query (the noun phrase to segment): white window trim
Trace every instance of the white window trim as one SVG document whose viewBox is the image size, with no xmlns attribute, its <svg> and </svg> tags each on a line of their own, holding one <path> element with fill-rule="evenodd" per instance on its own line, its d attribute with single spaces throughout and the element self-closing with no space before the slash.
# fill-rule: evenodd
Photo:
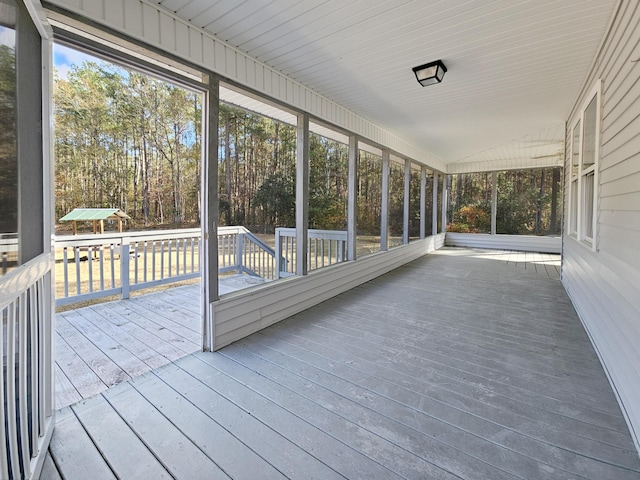
<svg viewBox="0 0 640 480">
<path fill-rule="evenodd" d="M 580 109 L 578 118 L 575 119 L 569 132 L 571 139 L 571 157 L 569 161 L 569 206 L 568 210 L 569 218 L 569 235 L 585 245 L 590 246 L 592 251 L 597 251 L 598 226 L 597 221 L 597 207 L 599 195 L 599 162 L 600 158 L 601 106 L 602 80 L 597 80 L 594 86 L 587 96 Z M 590 166 L 583 169 L 582 157 L 585 122 L 585 111 L 595 96 L 596 100 L 595 150 L 594 155 L 594 163 Z M 583 218 L 584 206 L 584 194 L 582 186 L 585 177 L 593 172 L 594 178 L 592 233 L 592 237 L 586 236 Z M 573 154 L 575 149 L 573 131 L 580 122 L 580 130 L 578 161 L 578 170 L 575 176 L 573 172 Z M 575 198 L 577 206 L 572 205 L 574 198 L 573 191 L 577 187 L 577 194 Z M 577 227 L 576 232 L 570 231 L 574 220 Z"/>
</svg>

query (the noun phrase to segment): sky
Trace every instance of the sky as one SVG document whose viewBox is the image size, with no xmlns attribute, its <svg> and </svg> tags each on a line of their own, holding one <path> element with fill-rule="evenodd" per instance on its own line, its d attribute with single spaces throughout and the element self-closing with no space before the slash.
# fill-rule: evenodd
<svg viewBox="0 0 640 480">
<path fill-rule="evenodd" d="M 71 69 L 72 65 L 80 65 L 85 61 L 100 61 L 95 57 L 80 51 L 55 43 L 54 42 L 53 53 L 53 57 L 54 65 L 58 73 L 58 78 L 66 80 L 68 73 Z"/>
<path fill-rule="evenodd" d="M 0 45 L 6 45 L 10 47 L 15 47 L 15 30 L 1 26 L 0 27 Z"/>
</svg>

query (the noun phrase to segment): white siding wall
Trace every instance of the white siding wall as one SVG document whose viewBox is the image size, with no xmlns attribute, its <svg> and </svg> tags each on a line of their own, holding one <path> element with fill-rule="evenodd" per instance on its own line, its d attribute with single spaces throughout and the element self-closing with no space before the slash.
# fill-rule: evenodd
<svg viewBox="0 0 640 480">
<path fill-rule="evenodd" d="M 602 79 L 601 150 L 597 213 L 597 251 L 593 252 L 589 246 L 581 244 L 565 233 L 563 239 L 564 253 L 563 282 L 582 320 L 594 343 L 629 421 L 636 444 L 639 448 L 640 422 L 640 80 L 640 48 L 640 3 L 634 0 L 624 0 L 603 45 L 602 50 L 568 121 L 568 130 L 572 127 L 579 114 L 578 110 L 597 79 Z M 567 211 L 565 207 L 565 232 L 568 232 Z M 568 174 L 564 192 L 569 192 Z M 567 155 L 566 172 L 570 172 Z M 567 144 L 571 140 L 567 132 Z"/>
<path fill-rule="evenodd" d="M 52 4 L 64 8 L 133 38 L 160 48 L 169 53 L 177 56 L 272 98 L 322 119 L 390 149 L 402 155 L 441 171 L 445 171 L 446 167 L 440 160 L 426 152 L 422 151 L 348 110 L 281 74 L 217 38 L 175 16 L 169 11 L 147 0 L 48 0 Z"/>
<path fill-rule="evenodd" d="M 498 234 L 498 235 L 467 233 L 446 233 L 446 239 L 445 243 L 447 246 L 509 250 L 560 254 L 562 249 L 562 242 L 560 237 L 550 236 L 518 235 L 508 235 Z"/>
</svg>

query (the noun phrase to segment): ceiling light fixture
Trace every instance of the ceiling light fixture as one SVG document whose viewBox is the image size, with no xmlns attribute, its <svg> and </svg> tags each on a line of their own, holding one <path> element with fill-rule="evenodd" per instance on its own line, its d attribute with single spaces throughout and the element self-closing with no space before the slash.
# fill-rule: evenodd
<svg viewBox="0 0 640 480">
<path fill-rule="evenodd" d="M 423 87 L 434 84 L 441 83 L 442 80 L 447 69 L 441 60 L 437 60 L 417 67 L 413 67 L 413 71 L 417 80 Z"/>
</svg>

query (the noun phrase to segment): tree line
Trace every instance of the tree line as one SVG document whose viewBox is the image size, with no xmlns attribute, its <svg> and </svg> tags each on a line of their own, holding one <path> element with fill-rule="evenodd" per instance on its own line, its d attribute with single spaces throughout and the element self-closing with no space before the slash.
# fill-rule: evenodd
<svg viewBox="0 0 640 480">
<path fill-rule="evenodd" d="M 86 61 L 72 67 L 65 78 L 56 78 L 54 91 L 56 175 L 56 217 L 60 218 L 74 208 L 120 208 L 131 216 L 137 229 L 158 226 L 198 225 L 200 219 L 200 183 L 202 98 L 200 94 L 103 61 Z M 220 106 L 218 161 L 219 224 L 224 225 L 243 225 L 260 232 L 270 232 L 278 226 L 295 226 L 296 127 L 223 102 Z M 310 143 L 309 228 L 345 230 L 347 213 L 348 145 L 311 133 Z M 381 175 L 380 157 L 361 151 L 357 178 L 359 212 L 358 223 L 362 231 L 380 231 Z M 392 180 L 391 206 L 402 204 L 403 188 L 401 184 Z M 402 208 L 393 207 L 393 217 L 402 221 Z"/>
<path fill-rule="evenodd" d="M 496 232 L 504 234 L 538 235 L 559 234 L 561 229 L 562 196 L 561 167 L 551 168 L 512 170 L 498 172 L 496 176 L 497 188 Z M 490 233 L 491 229 L 492 173 L 486 173 L 459 174 L 451 176 L 449 209 L 448 214 L 449 221 L 448 232 Z"/>
</svg>

